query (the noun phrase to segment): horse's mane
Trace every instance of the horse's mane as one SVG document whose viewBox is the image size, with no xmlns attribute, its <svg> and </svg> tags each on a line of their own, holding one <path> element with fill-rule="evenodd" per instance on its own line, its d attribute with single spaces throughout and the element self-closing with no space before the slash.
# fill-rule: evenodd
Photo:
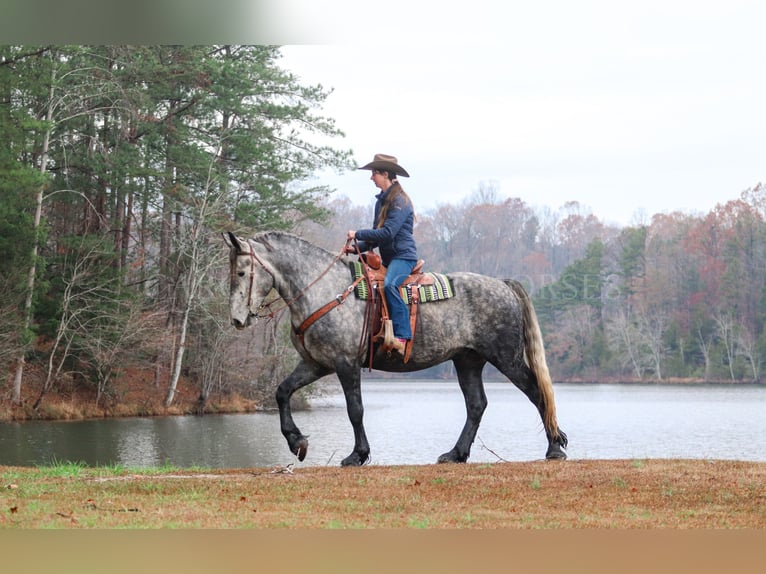
<svg viewBox="0 0 766 574">
<path fill-rule="evenodd" d="M 263 244 L 269 249 L 274 249 L 272 243 L 278 243 L 283 244 L 287 243 L 299 248 L 312 251 L 312 255 L 324 255 L 332 257 L 335 255 L 324 248 L 320 247 L 297 235 L 288 232 L 276 230 L 258 232 L 252 238 L 253 241 Z"/>
</svg>

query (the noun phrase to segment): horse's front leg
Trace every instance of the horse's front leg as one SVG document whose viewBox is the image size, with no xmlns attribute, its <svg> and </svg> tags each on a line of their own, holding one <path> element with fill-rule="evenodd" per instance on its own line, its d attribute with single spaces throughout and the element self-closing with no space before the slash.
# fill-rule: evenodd
<svg viewBox="0 0 766 574">
<path fill-rule="evenodd" d="M 344 360 L 338 360 L 336 366 L 336 372 L 344 392 L 347 408 L 347 413 L 353 429 L 355 440 L 353 451 L 341 462 L 341 466 L 360 466 L 368 462 L 370 450 L 363 424 L 363 415 L 364 411 L 361 393 L 361 367 L 357 362 L 349 363 Z"/>
<path fill-rule="evenodd" d="M 278 387 L 276 394 L 276 399 L 279 410 L 281 432 L 286 439 L 291 452 L 297 456 L 300 462 L 304 460 L 308 447 L 308 439 L 300 431 L 293 420 L 290 403 L 291 396 L 299 389 L 332 372 L 316 364 L 301 361 L 293 371 Z"/>
</svg>

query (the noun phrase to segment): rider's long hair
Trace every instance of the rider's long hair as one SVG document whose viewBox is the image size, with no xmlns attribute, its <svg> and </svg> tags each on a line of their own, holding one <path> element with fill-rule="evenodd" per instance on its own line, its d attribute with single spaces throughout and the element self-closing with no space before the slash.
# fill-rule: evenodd
<svg viewBox="0 0 766 574">
<path fill-rule="evenodd" d="M 412 205 L 412 202 L 397 179 L 395 173 L 381 170 L 380 173 L 386 173 L 388 177 L 392 182 L 392 185 L 386 199 L 386 201 L 382 207 L 377 221 L 376 222 L 376 228 L 381 228 L 384 226 L 389 208 L 397 197 L 403 196 L 408 204 Z"/>
</svg>

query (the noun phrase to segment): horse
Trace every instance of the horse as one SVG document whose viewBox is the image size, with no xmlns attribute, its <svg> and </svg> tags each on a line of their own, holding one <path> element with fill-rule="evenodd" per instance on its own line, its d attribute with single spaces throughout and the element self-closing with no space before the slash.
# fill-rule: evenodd
<svg viewBox="0 0 766 574">
<path fill-rule="evenodd" d="M 302 462 L 310 445 L 293 420 L 290 403 L 293 393 L 323 377 L 335 373 L 341 385 L 354 435 L 354 448 L 341 462 L 341 466 L 360 466 L 370 462 L 370 448 L 363 423 L 361 376 L 368 353 L 360 343 L 364 322 L 366 302 L 349 295 L 354 289 L 345 247 L 337 256 L 293 234 L 277 231 L 265 231 L 245 240 L 230 232 L 223 235 L 230 251 L 230 320 L 235 329 L 247 328 L 273 304 L 275 291 L 290 314 L 292 343 L 300 357 L 298 365 L 278 386 L 276 394 L 281 430 L 291 452 Z M 532 302 L 521 284 L 514 280 L 503 280 L 469 272 L 448 273 L 455 294 L 452 298 L 420 305 L 410 356 L 406 364 L 400 354 L 384 352 L 379 346 L 370 360 L 372 369 L 390 372 L 411 372 L 425 369 L 452 360 L 466 407 L 466 420 L 455 446 L 437 458 L 438 463 L 467 463 L 487 402 L 481 373 L 488 362 L 495 367 L 529 398 L 539 412 L 548 442 L 546 459 L 566 459 L 567 435 L 558 427 L 552 382 L 545 358 L 543 340 Z"/>
</svg>

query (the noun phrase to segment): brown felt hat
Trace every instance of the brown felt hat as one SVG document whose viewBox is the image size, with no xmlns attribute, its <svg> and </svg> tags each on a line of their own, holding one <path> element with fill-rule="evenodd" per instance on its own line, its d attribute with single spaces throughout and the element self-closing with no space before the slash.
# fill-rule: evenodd
<svg viewBox="0 0 766 574">
<path fill-rule="evenodd" d="M 409 177 L 408 172 L 403 167 L 398 164 L 396 157 L 384 154 L 375 154 L 373 161 L 357 169 L 364 170 L 376 170 L 389 171 L 405 177 Z"/>
</svg>

